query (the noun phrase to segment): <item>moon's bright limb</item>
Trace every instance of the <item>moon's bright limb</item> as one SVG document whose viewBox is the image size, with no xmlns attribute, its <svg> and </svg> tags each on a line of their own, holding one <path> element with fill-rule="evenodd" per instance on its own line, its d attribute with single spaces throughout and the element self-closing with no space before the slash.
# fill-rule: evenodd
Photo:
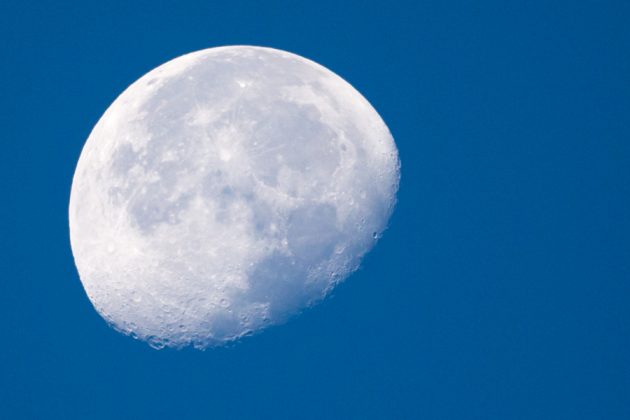
<svg viewBox="0 0 630 420">
<path fill-rule="evenodd" d="M 81 280 L 94 307 L 115 329 L 148 342 L 155 347 L 192 345 L 200 349 L 224 343 L 273 324 L 323 298 L 339 282 L 352 272 L 385 228 L 393 208 L 399 181 L 399 161 L 393 138 L 377 112 L 352 86 L 324 67 L 294 54 L 268 48 L 236 46 L 207 49 L 179 57 L 149 72 L 124 91 L 102 116 L 87 140 L 74 175 L 69 210 L 71 244 Z"/>
</svg>

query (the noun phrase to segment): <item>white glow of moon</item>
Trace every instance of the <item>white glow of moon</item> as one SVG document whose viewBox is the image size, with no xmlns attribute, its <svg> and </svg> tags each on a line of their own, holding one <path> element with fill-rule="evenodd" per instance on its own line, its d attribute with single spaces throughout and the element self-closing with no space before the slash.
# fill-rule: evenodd
<svg viewBox="0 0 630 420">
<path fill-rule="evenodd" d="M 106 111 L 90 134 L 82 152 L 74 175 L 69 208 L 70 234 L 73 253 L 83 286 L 95 308 L 115 329 L 145 341 L 155 347 L 214 347 L 280 322 L 321 299 L 358 266 L 363 255 L 370 250 L 385 227 L 393 209 L 399 181 L 399 160 L 393 138 L 377 112 L 352 86 L 326 68 L 294 54 L 269 48 L 237 46 L 207 49 L 179 57 L 152 70 L 125 90 Z"/>
</svg>

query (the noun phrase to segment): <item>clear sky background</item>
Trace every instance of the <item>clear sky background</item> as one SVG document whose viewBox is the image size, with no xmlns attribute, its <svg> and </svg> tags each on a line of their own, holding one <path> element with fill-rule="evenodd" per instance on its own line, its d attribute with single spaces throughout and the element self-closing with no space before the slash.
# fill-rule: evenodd
<svg viewBox="0 0 630 420">
<path fill-rule="evenodd" d="M 0 122 L 2 147 L 0 153 L 0 419 L 268 418 L 273 419 L 629 419 L 630 410 L 630 1 L 416 1 L 412 2 L 276 1 L 1 1 L 0 6 Z M 130 83 L 159 64 L 189 51 L 228 44 L 253 44 L 288 50 L 319 62 L 348 80 L 374 105 L 389 126 L 400 150 L 402 177 L 399 201 L 388 231 L 361 267 L 327 301 L 289 322 L 227 348 L 204 351 L 158 351 L 108 328 L 92 307 L 79 281 L 69 245 L 67 211 L 72 175 L 84 141 L 101 114 Z"/>
</svg>

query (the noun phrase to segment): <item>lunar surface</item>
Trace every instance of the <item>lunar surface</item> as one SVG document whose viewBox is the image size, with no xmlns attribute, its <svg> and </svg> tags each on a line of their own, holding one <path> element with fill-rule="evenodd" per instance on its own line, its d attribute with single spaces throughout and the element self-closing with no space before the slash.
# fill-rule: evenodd
<svg viewBox="0 0 630 420">
<path fill-rule="evenodd" d="M 75 260 L 85 292 L 100 315 L 116 330 L 145 341 L 156 348 L 193 346 L 200 349 L 220 345 L 278 323 L 318 301 L 355 270 L 386 227 L 395 203 L 399 180 L 399 162 L 396 146 L 386 125 L 365 98 L 340 77 L 316 63 L 287 52 L 262 47 L 234 46 L 208 49 L 184 55 L 154 69 L 127 88 L 106 111 L 92 131 L 81 154 L 74 177 L 69 206 L 70 237 Z"/>
</svg>

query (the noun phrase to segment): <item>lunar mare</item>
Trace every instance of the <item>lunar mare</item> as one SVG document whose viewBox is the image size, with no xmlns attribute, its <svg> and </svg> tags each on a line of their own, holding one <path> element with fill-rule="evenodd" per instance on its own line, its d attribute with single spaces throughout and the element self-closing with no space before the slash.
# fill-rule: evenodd
<svg viewBox="0 0 630 420">
<path fill-rule="evenodd" d="M 82 151 L 73 180 L 69 210 L 70 234 L 73 253 L 85 292 L 100 315 L 117 330 L 148 342 L 153 347 L 206 347 L 220 345 L 282 321 L 323 298 L 337 284 L 354 271 L 385 228 L 393 209 L 399 182 L 399 155 L 389 130 L 372 106 L 349 84 L 326 68 L 299 56 L 270 48 L 237 46 L 208 49 L 185 55 L 163 64 L 137 80 L 114 101 L 95 126 Z"/>
</svg>

